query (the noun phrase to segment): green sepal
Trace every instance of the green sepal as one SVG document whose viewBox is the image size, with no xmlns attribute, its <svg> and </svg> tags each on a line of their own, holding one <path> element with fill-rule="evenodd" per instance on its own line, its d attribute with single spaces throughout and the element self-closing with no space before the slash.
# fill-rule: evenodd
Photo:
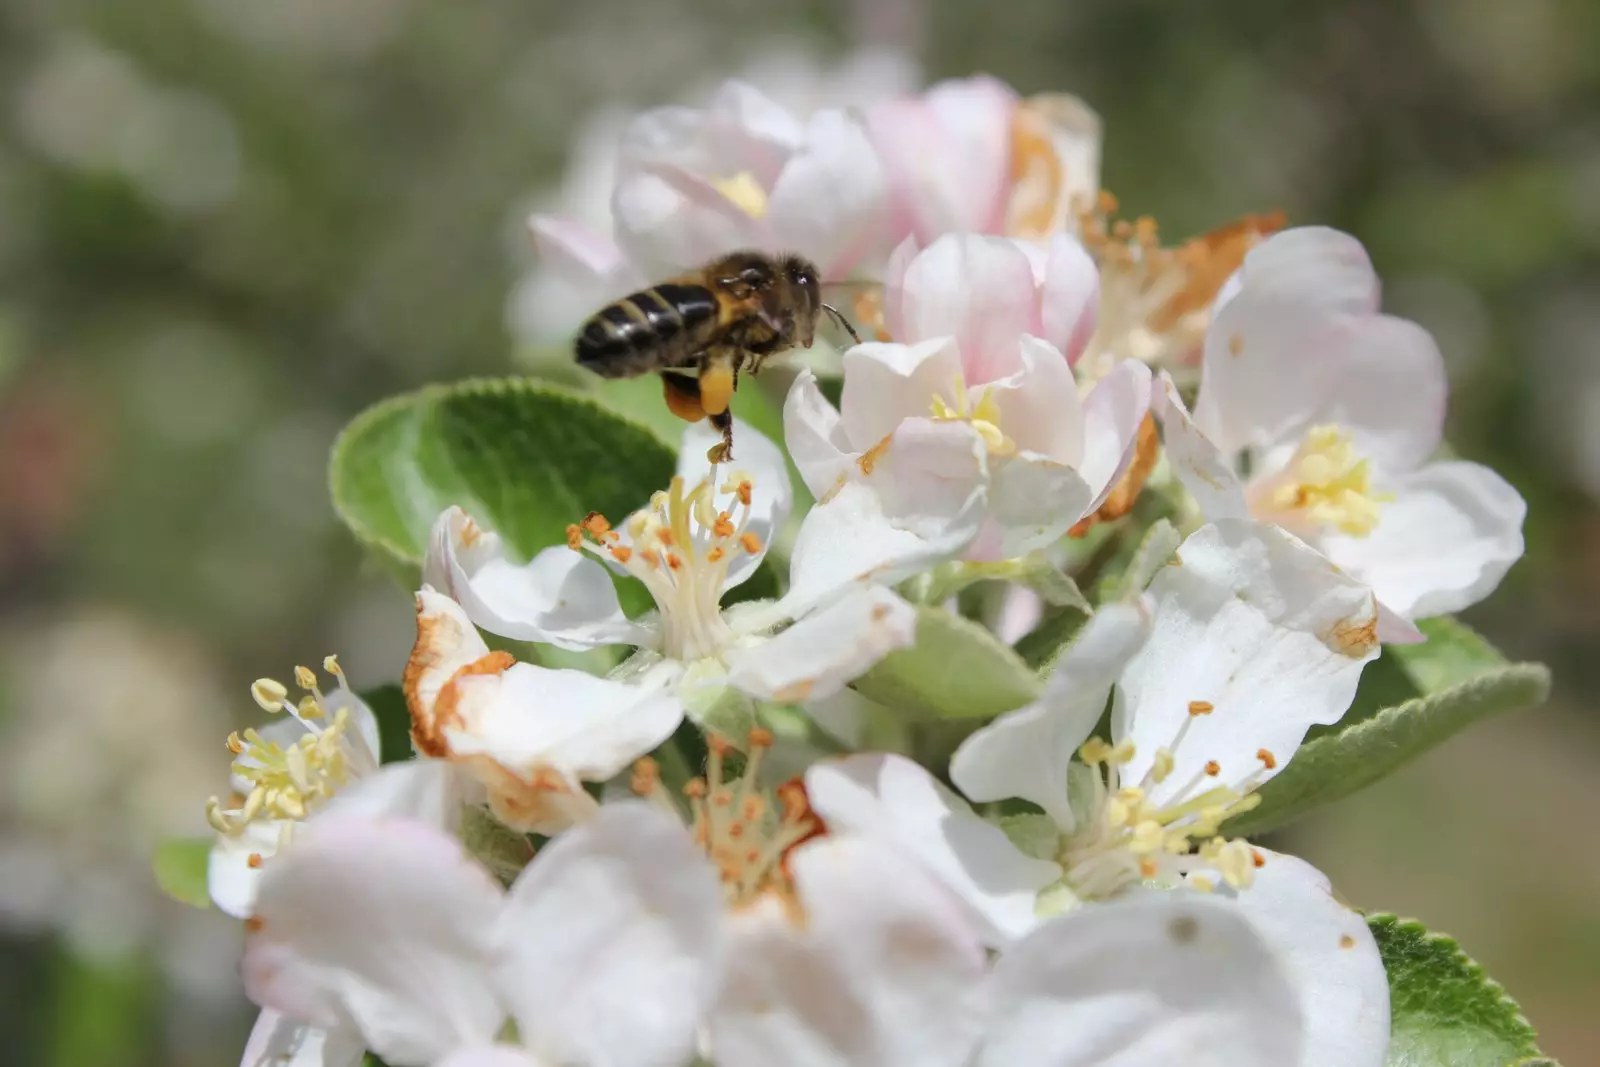
<svg viewBox="0 0 1600 1067">
<path fill-rule="evenodd" d="M 894 711 L 940 719 L 986 719 L 1032 702 L 1039 695 L 1040 683 L 1033 669 L 1013 650 L 980 625 L 936 607 L 918 606 L 915 645 L 891 653 L 854 683 L 855 690 Z"/>
<path fill-rule="evenodd" d="M 202 909 L 209 908 L 211 904 L 208 888 L 208 863 L 213 841 L 209 836 L 188 838 L 168 838 L 158 844 L 152 857 L 152 872 L 159 887 L 165 894 L 178 902 Z"/>
<path fill-rule="evenodd" d="M 1513 999 L 1447 936 L 1429 932 L 1421 923 L 1387 914 L 1370 916 L 1367 922 L 1376 940 L 1388 977 L 1391 1001 L 1391 1036 L 1387 1067 L 1506 1067 L 1541 1062 L 1535 1032 Z"/>
</svg>

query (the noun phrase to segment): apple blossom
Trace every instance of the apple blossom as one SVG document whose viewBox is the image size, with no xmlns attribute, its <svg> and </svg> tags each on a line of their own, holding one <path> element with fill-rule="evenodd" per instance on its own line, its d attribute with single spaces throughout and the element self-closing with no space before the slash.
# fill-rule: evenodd
<svg viewBox="0 0 1600 1067">
<path fill-rule="evenodd" d="M 1442 358 L 1432 337 L 1413 322 L 1378 313 L 1378 279 L 1359 241 L 1331 229 L 1308 228 L 1286 231 L 1249 253 L 1207 333 L 1200 391 L 1192 419 L 1171 381 L 1163 382 L 1158 401 L 1172 467 L 1208 518 L 1246 517 L 1283 526 L 1375 591 L 1383 609 L 1380 637 L 1389 642 L 1421 639 L 1411 620 L 1458 610 L 1486 597 L 1523 552 L 1524 501 L 1498 474 L 1478 464 L 1451 460 L 1427 462 L 1440 443 L 1447 388 Z"/>
<path fill-rule="evenodd" d="M 908 246 L 897 252 L 885 293 L 884 318 L 896 342 L 860 344 L 845 353 L 842 403 L 837 411 L 822 397 L 814 378 L 803 372 L 791 390 L 785 409 L 786 436 L 796 463 L 810 490 L 825 501 L 852 464 L 871 463 L 880 444 L 906 424 L 964 428 L 981 444 L 988 504 L 985 527 L 968 558 L 1007 559 L 1047 546 L 1102 505 L 1132 461 L 1149 400 L 1149 374 L 1142 365 L 1127 363 L 1101 381 L 1082 402 L 1066 355 L 1084 343 L 1094 314 L 1095 270 L 1080 246 L 1069 237 L 1058 237 L 1044 250 L 1002 238 L 950 235 L 919 252 Z"/>
</svg>

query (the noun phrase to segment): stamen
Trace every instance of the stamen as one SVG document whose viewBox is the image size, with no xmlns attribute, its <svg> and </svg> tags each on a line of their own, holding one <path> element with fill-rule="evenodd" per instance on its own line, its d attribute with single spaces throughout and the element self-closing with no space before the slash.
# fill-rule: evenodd
<svg viewBox="0 0 1600 1067">
<path fill-rule="evenodd" d="M 1262 512 L 1262 517 L 1292 525 L 1330 526 L 1350 536 L 1365 537 L 1375 529 L 1381 516 L 1379 505 L 1394 500 L 1393 494 L 1376 492 L 1371 485 L 1370 462 L 1357 454 L 1351 435 L 1336 425 L 1313 425 L 1283 471 L 1252 492 L 1252 510 Z"/>
</svg>

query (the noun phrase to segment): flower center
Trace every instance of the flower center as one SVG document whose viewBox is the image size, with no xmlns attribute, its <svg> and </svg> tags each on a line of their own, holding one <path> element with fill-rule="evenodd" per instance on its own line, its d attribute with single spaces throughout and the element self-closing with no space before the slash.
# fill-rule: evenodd
<svg viewBox="0 0 1600 1067">
<path fill-rule="evenodd" d="M 731 176 L 711 180 L 713 187 L 735 206 L 753 219 L 761 219 L 766 215 L 768 207 L 768 194 L 751 171 L 741 171 Z"/>
<path fill-rule="evenodd" d="M 1374 492 L 1371 485 L 1369 460 L 1358 455 L 1350 435 L 1336 425 L 1321 425 L 1310 428 L 1283 472 L 1270 480 L 1263 490 L 1253 494 L 1270 514 L 1281 519 L 1287 512 L 1292 526 L 1295 519 L 1320 526 L 1330 526 L 1350 536 L 1367 537 L 1380 521 L 1380 504 L 1393 500 L 1393 495 Z"/>
<path fill-rule="evenodd" d="M 1093 737 L 1080 750 L 1090 781 L 1089 817 L 1065 842 L 1061 857 L 1067 883 L 1082 899 L 1104 899 L 1139 881 L 1187 879 L 1190 885 L 1206 891 L 1216 887 L 1211 871 L 1235 888 L 1247 888 L 1261 859 L 1245 840 L 1219 837 L 1216 831 L 1227 818 L 1252 810 L 1261 803 L 1256 789 L 1265 773 L 1278 765 L 1268 749 L 1258 750 L 1254 767 L 1231 783 L 1222 781 L 1222 766 L 1211 760 L 1177 791 L 1155 800 L 1152 788 L 1165 782 L 1173 771 L 1176 754 L 1195 719 L 1213 712 L 1211 703 L 1191 700 L 1185 720 L 1170 745 L 1159 748 L 1150 768 L 1137 783 L 1122 784 L 1122 770 L 1136 755 L 1131 741 L 1113 746 Z"/>
<path fill-rule="evenodd" d="M 598 512 L 567 528 L 569 547 L 613 561 L 646 586 L 659 608 L 663 655 L 685 662 L 716 656 L 734 637 L 721 613 L 720 602 L 732 562 L 739 554 L 756 555 L 764 549 L 760 537 L 749 529 L 754 479 L 746 472 L 733 472 L 716 491 L 708 478 L 686 492 L 684 478 L 675 476 L 668 491 L 655 493 L 648 507 L 632 514 L 625 525 L 626 541 Z"/>
<path fill-rule="evenodd" d="M 257 703 L 268 712 L 284 712 L 305 731 L 287 743 L 265 738 L 253 728 L 230 734 L 226 745 L 236 758 L 231 767 L 233 775 L 249 783 L 250 789 L 235 805 L 225 808 L 216 796 L 207 801 L 207 820 L 220 833 L 237 835 L 258 818 L 290 823 L 304 819 L 352 778 L 376 771 L 377 755 L 368 750 L 365 740 L 352 731 L 347 701 L 329 715 L 330 701 L 319 689 L 315 675 L 307 666 L 296 667 L 296 681 L 307 693 L 296 703 L 288 699 L 288 688 L 271 678 L 258 679 L 250 688 Z M 340 691 L 348 696 L 347 682 L 334 656 L 324 659 L 324 668 L 338 680 Z"/>
<path fill-rule="evenodd" d="M 952 380 L 951 390 L 955 400 L 953 405 L 941 395 L 934 395 L 930 407 L 932 417 L 937 421 L 960 421 L 968 423 L 980 435 L 992 455 L 1009 456 L 1017 451 L 1017 444 L 1000 429 L 1001 412 L 992 392 L 984 387 L 976 404 L 972 403 L 962 375 L 958 373 Z"/>
<path fill-rule="evenodd" d="M 705 777 L 693 779 L 683 788 L 692 812 L 692 834 L 720 875 L 728 908 L 743 908 L 772 893 L 789 909 L 799 909 L 786 860 L 793 848 L 825 832 L 822 823 L 812 811 L 800 778 L 789 779 L 769 794 L 756 785 L 765 753 L 773 744 L 773 734 L 764 728 L 755 728 L 748 735 L 749 755 L 739 776 L 727 778 L 727 758 L 733 746 L 720 735 L 708 735 L 708 753 Z M 656 761 L 646 758 L 636 762 L 630 785 L 634 792 L 671 807 Z"/>
</svg>

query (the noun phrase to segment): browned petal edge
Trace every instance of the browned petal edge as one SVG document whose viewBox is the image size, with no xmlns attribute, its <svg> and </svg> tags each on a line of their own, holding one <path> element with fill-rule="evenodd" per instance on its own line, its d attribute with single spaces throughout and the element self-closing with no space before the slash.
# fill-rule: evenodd
<svg viewBox="0 0 1600 1067">
<path fill-rule="evenodd" d="M 1177 260 L 1186 271 L 1185 285 L 1152 317 L 1150 328 L 1159 334 L 1173 328 L 1188 315 L 1209 306 L 1225 282 L 1240 266 L 1249 250 L 1266 237 L 1282 229 L 1287 221 L 1284 211 L 1276 211 L 1247 215 L 1190 240 L 1176 249 Z"/>
<path fill-rule="evenodd" d="M 426 672 L 437 667 L 443 657 L 439 650 L 445 626 L 456 626 L 455 621 L 440 617 L 429 617 L 421 614 L 419 597 L 418 636 L 402 674 L 402 686 L 411 720 L 411 733 L 414 746 L 425 755 L 437 758 L 448 756 L 449 748 L 442 731 L 451 726 L 460 726 L 462 721 L 458 706 L 461 693 L 458 683 L 463 677 L 501 673 L 516 663 L 515 657 L 504 651 L 494 651 L 458 669 L 441 688 L 431 708 L 424 705 L 420 695 L 421 679 Z"/>
<path fill-rule="evenodd" d="M 1127 470 L 1099 508 L 1092 514 L 1074 525 L 1068 532 L 1071 537 L 1083 537 L 1095 524 L 1116 520 L 1131 511 L 1159 459 L 1159 438 L 1153 416 L 1147 411 L 1138 429 L 1134 457 Z"/>
</svg>

